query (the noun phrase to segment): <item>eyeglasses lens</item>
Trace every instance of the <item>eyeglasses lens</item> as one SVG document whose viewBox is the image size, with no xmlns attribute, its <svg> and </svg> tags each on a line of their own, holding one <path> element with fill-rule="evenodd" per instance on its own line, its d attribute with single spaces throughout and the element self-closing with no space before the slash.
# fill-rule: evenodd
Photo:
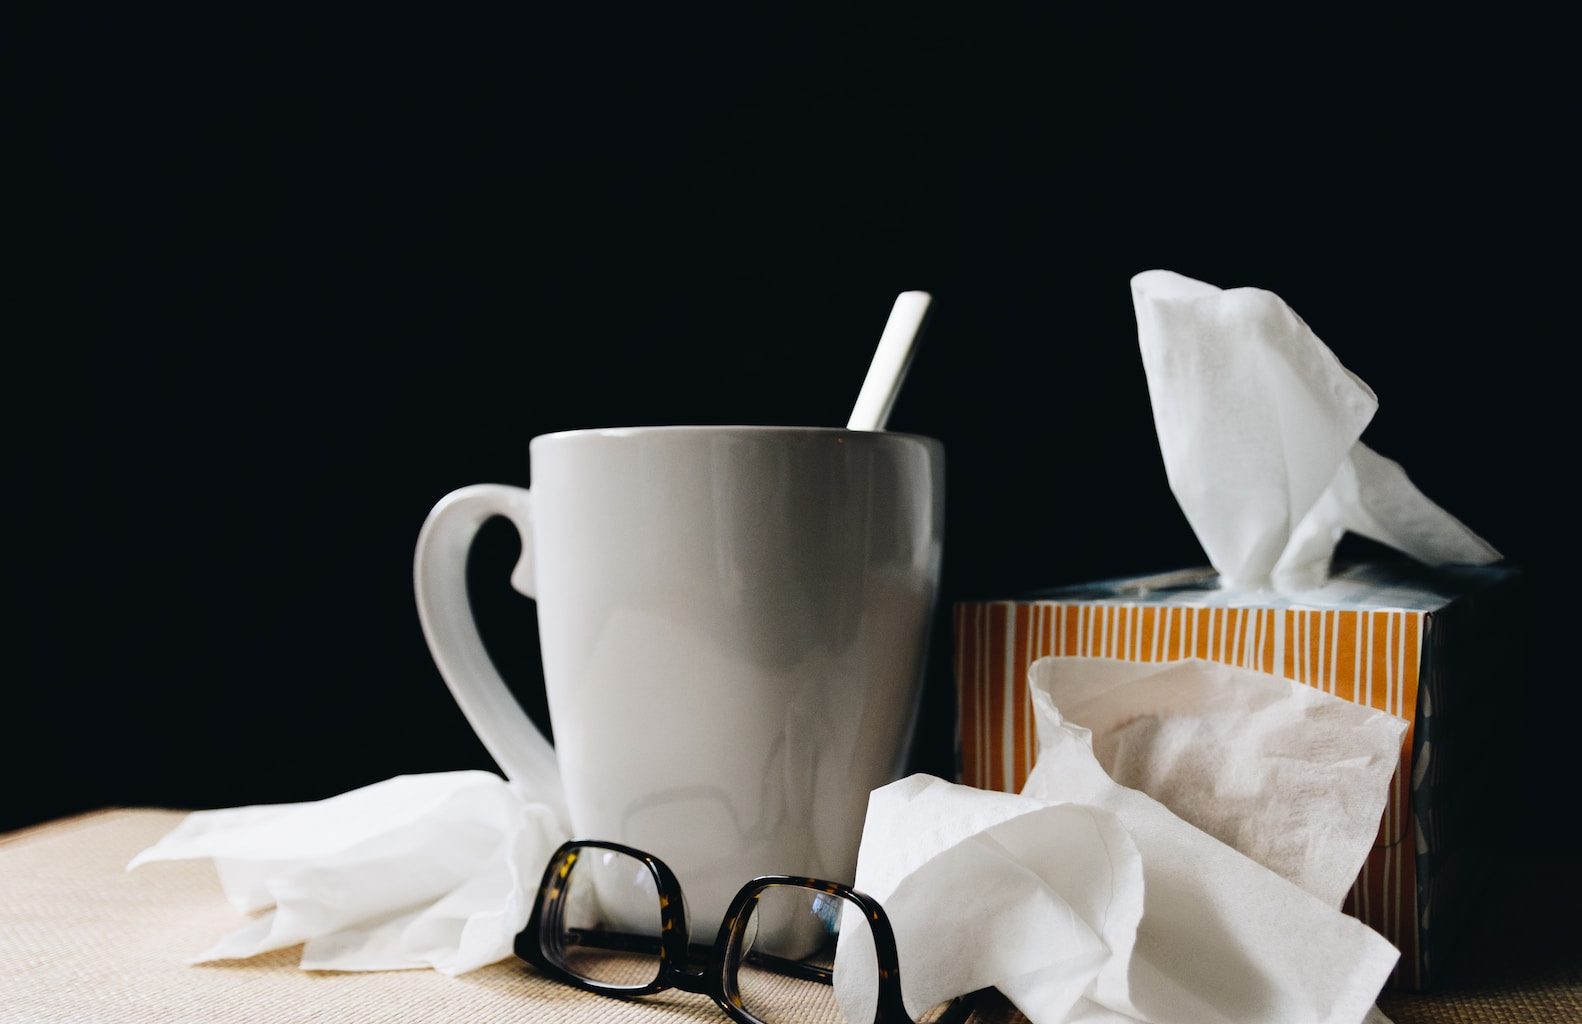
<svg viewBox="0 0 1582 1024">
<path fill-rule="evenodd" d="M 877 972 L 873 942 L 861 908 L 841 897 L 810 888 L 792 885 L 773 885 L 763 890 L 745 926 L 737 955 L 737 988 L 746 1010 L 766 1024 L 838 1024 L 872 1024 L 877 994 Z M 839 990 L 833 983 L 837 969 L 843 976 Z M 843 923 L 851 934 L 840 942 Z M 837 943 L 843 959 L 836 967 Z"/>
<path fill-rule="evenodd" d="M 586 847 L 578 851 L 563 881 L 556 912 L 544 915 L 543 946 L 550 958 L 578 978 L 609 988 L 642 988 L 657 979 L 660 970 L 662 922 L 659 894 L 653 873 L 643 861 L 615 851 Z"/>
</svg>

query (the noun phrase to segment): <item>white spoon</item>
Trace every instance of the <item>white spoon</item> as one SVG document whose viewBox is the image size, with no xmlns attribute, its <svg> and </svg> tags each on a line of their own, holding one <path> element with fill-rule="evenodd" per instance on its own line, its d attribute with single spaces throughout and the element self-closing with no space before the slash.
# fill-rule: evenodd
<svg viewBox="0 0 1582 1024">
<path fill-rule="evenodd" d="M 883 431 L 910 363 L 923 322 L 931 302 L 930 294 L 923 291 L 906 291 L 897 296 L 847 426 L 848 430 Z"/>
</svg>

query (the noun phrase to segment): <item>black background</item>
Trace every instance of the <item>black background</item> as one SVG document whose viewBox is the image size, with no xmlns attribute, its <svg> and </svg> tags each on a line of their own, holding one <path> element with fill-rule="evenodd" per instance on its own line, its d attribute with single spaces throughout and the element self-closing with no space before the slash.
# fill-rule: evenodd
<svg viewBox="0 0 1582 1024">
<path fill-rule="evenodd" d="M 1279 292 L 1382 398 L 1366 440 L 1533 575 L 1532 658 L 1520 756 L 1528 783 L 1509 808 L 1538 848 L 1575 855 L 1573 737 L 1582 720 L 1569 645 L 1575 327 L 1559 314 L 1575 283 L 1573 183 L 1560 155 L 1575 126 L 1574 94 L 1541 43 L 1556 30 L 1540 24 L 1309 25 L 1211 46 L 1167 24 L 1093 26 L 982 7 L 811 5 L 780 13 L 746 5 L 729 10 L 602 10 L 501 22 L 435 14 L 410 20 L 151 19 L 143 13 L 31 26 L 18 35 L 5 135 L 6 431 L 10 451 L 9 660 L 0 707 L 0 829 L 106 804 L 206 806 L 318 798 L 398 773 L 490 766 L 429 662 L 410 597 L 410 550 L 427 509 L 449 489 L 478 480 L 529 484 L 528 438 L 554 429 L 653 422 L 843 424 L 896 291 L 929 288 L 937 311 L 890 426 L 943 438 L 949 453 L 946 600 L 1195 564 L 1203 558 L 1166 485 L 1138 355 L 1127 278 L 1152 267 Z M 474 550 L 475 603 L 495 656 L 535 714 L 543 714 L 531 603 L 508 590 L 515 534 L 496 522 Z M 936 656 L 918 766 L 949 772 L 948 664 Z"/>
</svg>

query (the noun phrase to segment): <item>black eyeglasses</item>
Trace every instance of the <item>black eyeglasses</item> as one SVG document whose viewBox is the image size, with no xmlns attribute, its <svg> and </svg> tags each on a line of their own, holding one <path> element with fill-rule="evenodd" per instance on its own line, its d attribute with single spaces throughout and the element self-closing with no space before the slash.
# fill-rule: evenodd
<svg viewBox="0 0 1582 1024">
<path fill-rule="evenodd" d="M 648 995 L 672 988 L 710 996 L 737 1024 L 796 1024 L 824 1020 L 854 1024 L 913 1024 L 903 1005 L 895 938 L 879 902 L 842 884 L 797 876 L 765 875 L 747 882 L 732 899 L 713 947 L 691 945 L 683 895 L 674 873 L 659 858 L 620 844 L 592 841 L 563 843 L 548 863 L 527 927 L 515 939 L 515 953 L 549 975 L 588 991 L 623 997 Z M 847 942 L 841 968 L 878 981 L 857 987 L 864 994 L 839 1001 L 834 985 L 835 949 L 843 919 L 849 932 L 858 920 L 865 922 L 872 942 Z M 945 1003 L 924 1018 L 937 1024 L 955 1024 L 972 1012 L 971 996 Z"/>
</svg>

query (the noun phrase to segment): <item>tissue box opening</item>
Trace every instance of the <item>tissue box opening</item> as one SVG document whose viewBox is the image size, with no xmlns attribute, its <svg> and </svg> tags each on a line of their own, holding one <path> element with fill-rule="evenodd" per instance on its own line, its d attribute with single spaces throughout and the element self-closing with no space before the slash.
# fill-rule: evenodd
<svg viewBox="0 0 1582 1024">
<path fill-rule="evenodd" d="M 1420 991 L 1433 985 L 1473 899 L 1514 827 L 1509 810 L 1523 663 L 1519 571 L 1508 567 L 1428 569 L 1408 563 L 1369 564 L 1338 571 L 1322 589 L 1290 596 L 1225 592 L 1211 569 L 1193 570 L 1063 588 L 1010 600 L 960 602 L 954 607 L 955 667 L 958 700 L 957 761 L 962 783 L 1015 793 L 1023 785 L 1037 752 L 1026 670 L 1039 656 L 1066 655 L 1157 661 L 1196 657 L 1270 672 L 1400 716 L 1410 722 L 1377 839 L 1344 907 L 1402 950 L 1389 987 Z"/>
</svg>

